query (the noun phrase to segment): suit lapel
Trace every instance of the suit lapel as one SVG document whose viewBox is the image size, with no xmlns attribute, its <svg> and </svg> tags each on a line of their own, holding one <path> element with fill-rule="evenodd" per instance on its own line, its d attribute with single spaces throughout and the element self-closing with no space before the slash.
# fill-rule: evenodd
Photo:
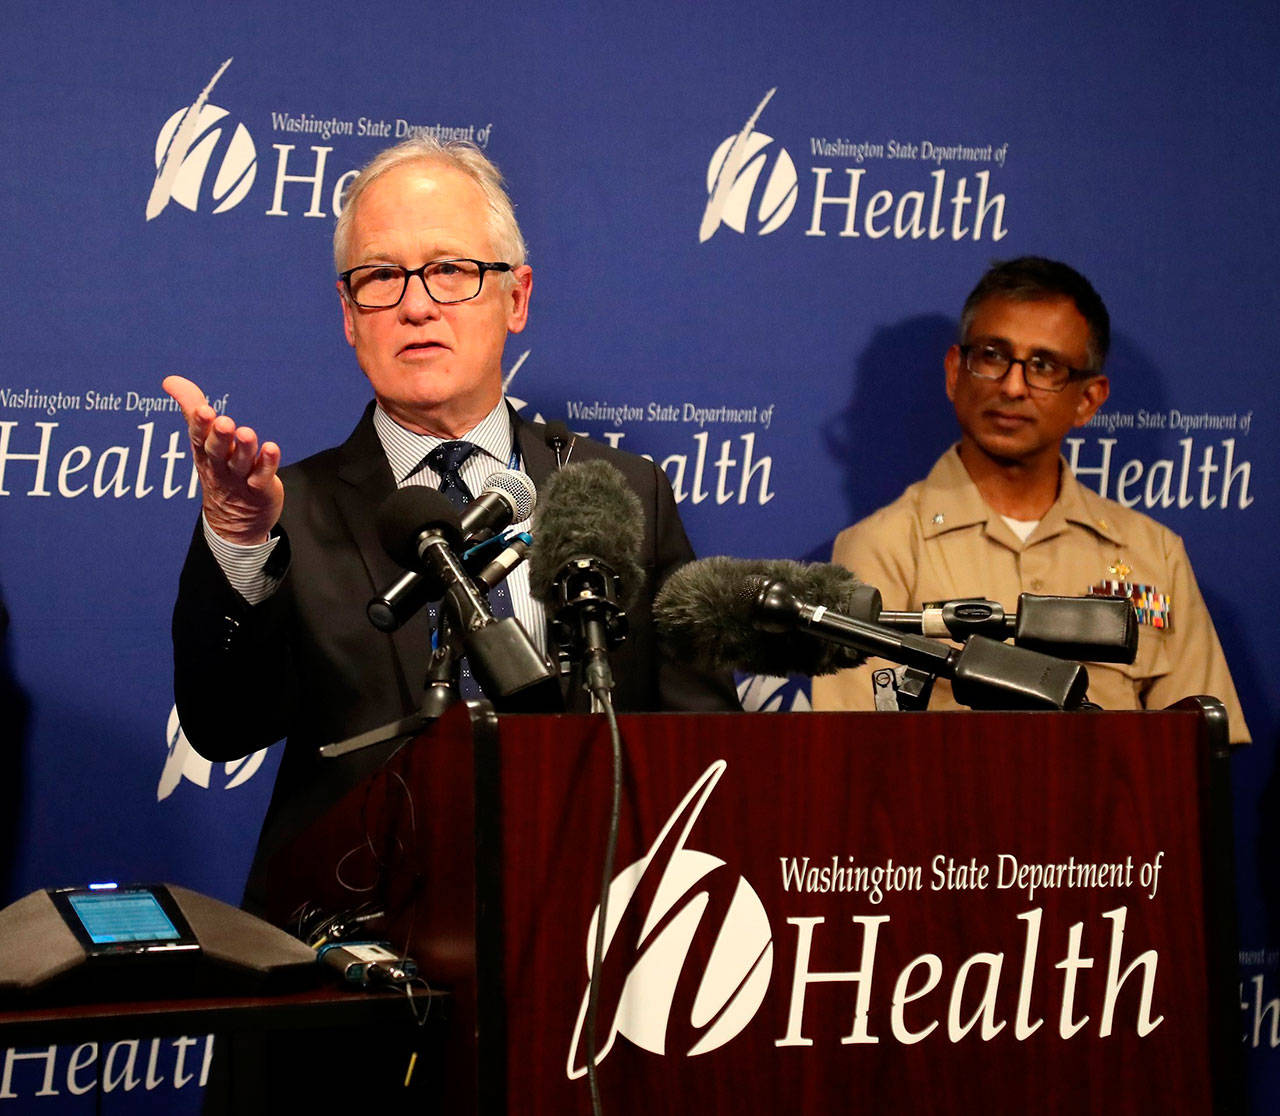
<svg viewBox="0 0 1280 1116">
<path fill-rule="evenodd" d="M 377 513 L 382 503 L 395 489 L 394 478 L 372 421 L 373 405 L 371 403 L 351 436 L 339 449 L 338 484 L 335 489 L 335 502 L 358 551 L 368 577 L 367 584 L 358 587 L 358 593 L 365 594 L 358 604 L 362 612 L 366 601 L 395 582 L 405 571 L 385 553 L 377 534 Z M 409 707 L 420 703 L 422 683 L 430 648 L 431 630 L 426 609 L 422 609 L 390 636 L 400 688 Z M 369 624 L 370 638 L 376 638 L 376 630 Z"/>
<path fill-rule="evenodd" d="M 548 480 L 556 469 L 556 460 L 553 452 L 543 439 L 544 427 L 540 424 L 530 423 L 511 410 L 514 434 L 524 470 L 539 488 Z"/>
</svg>

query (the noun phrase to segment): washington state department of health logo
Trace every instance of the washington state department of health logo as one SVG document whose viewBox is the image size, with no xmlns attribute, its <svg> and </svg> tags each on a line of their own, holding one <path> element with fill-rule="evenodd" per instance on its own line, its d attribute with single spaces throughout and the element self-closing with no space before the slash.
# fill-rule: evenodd
<svg viewBox="0 0 1280 1116">
<path fill-rule="evenodd" d="M 157 788 L 157 801 L 162 801 L 169 797 L 184 779 L 209 790 L 213 779 L 214 763 L 200 756 L 194 749 L 184 734 L 175 705 L 170 711 L 166 728 L 167 756 Z M 216 765 L 222 768 L 225 779 L 217 789 L 231 790 L 247 782 L 261 767 L 267 753 L 265 748 L 246 757 Z"/>
<path fill-rule="evenodd" d="M 699 231 L 699 242 L 706 242 L 723 224 L 740 233 L 746 233 L 749 220 L 758 225 L 757 235 L 766 235 L 778 229 L 792 213 L 798 196 L 798 177 L 791 155 L 779 144 L 775 148 L 772 136 L 755 130 L 756 122 L 776 91 L 776 87 L 769 90 L 739 132 L 726 138 L 712 156 L 707 172 L 708 200 Z"/>
<path fill-rule="evenodd" d="M 768 712 L 807 711 L 811 710 L 808 681 L 795 677 L 782 677 L 754 674 L 741 675 L 736 686 L 739 700 L 744 712 Z"/>
<path fill-rule="evenodd" d="M 669 818 L 645 856 L 624 869 L 611 881 L 597 1017 L 602 1036 L 596 1061 L 604 1060 L 619 1035 L 653 1054 L 695 1056 L 720 1048 L 740 1033 L 756 1014 L 767 992 L 773 964 L 772 934 L 766 911 L 753 887 L 716 856 L 688 847 L 689 836 L 727 764 L 720 759 L 707 768 Z M 589 997 L 589 983 L 582 999 L 566 1065 L 568 1078 L 577 1079 L 587 1073 L 584 1029 Z M 588 978 L 593 960 L 597 909 L 586 936 Z M 690 965 L 690 955 L 707 961 Z"/>
<path fill-rule="evenodd" d="M 257 152 L 251 136 L 243 124 L 231 120 L 228 111 L 209 101 L 213 88 L 234 59 L 228 59 L 220 67 L 192 104 L 173 113 L 161 128 L 155 146 L 156 175 L 146 207 L 146 220 L 153 220 L 173 201 L 193 212 L 209 207 L 214 214 L 227 211 L 240 203 L 252 187 L 257 169 Z"/>
</svg>

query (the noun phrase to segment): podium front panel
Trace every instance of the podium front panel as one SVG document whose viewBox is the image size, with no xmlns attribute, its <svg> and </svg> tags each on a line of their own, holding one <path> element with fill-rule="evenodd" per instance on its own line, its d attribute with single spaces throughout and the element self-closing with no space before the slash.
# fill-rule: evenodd
<svg viewBox="0 0 1280 1116">
<path fill-rule="evenodd" d="M 1203 775 L 1197 716 L 1190 714 L 938 714 L 624 715 L 624 792 L 597 1028 L 599 1082 L 607 1114 L 819 1112 L 1211 1112 L 1201 827 Z M 604 718 L 565 716 L 502 719 L 496 758 L 496 809 L 501 856 L 494 858 L 501 895 L 501 965 L 507 1111 L 527 1114 L 589 1112 L 582 1025 L 608 818 L 611 754 Z"/>
</svg>

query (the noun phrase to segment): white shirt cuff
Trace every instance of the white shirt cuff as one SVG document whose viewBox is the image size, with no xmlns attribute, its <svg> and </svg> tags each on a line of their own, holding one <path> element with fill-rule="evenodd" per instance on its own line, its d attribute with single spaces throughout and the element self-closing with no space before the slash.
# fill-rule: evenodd
<svg viewBox="0 0 1280 1116">
<path fill-rule="evenodd" d="M 267 575 L 265 567 L 279 540 L 277 535 L 260 544 L 243 545 L 230 542 L 220 537 L 210 526 L 202 513 L 203 530 L 206 543 L 229 583 L 250 605 L 256 605 L 271 596 L 279 586 L 281 578 Z"/>
</svg>

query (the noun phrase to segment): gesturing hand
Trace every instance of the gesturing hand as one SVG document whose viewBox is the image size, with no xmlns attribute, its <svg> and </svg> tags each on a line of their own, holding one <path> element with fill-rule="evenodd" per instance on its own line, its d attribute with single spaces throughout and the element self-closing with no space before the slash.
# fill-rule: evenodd
<svg viewBox="0 0 1280 1116">
<path fill-rule="evenodd" d="M 245 545 L 265 542 L 280 516 L 284 500 L 284 488 L 277 474 L 281 455 L 278 445 L 270 441 L 260 444 L 253 428 L 238 426 L 228 415 L 217 416 L 197 384 L 180 376 L 169 376 L 163 381 L 162 388 L 177 402 L 188 425 L 195 466 L 201 482 L 203 511 L 210 528 L 224 540 Z"/>
</svg>

